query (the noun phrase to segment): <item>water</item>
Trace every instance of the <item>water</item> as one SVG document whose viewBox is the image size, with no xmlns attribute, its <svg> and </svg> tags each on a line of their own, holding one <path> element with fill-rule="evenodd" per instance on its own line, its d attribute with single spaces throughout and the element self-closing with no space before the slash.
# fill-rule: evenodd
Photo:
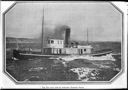
<svg viewBox="0 0 128 90">
<path fill-rule="evenodd" d="M 101 61 L 96 60 L 92 61 L 91 59 L 91 61 L 84 59 L 76 59 L 72 61 L 66 63 L 66 65 L 65 65 L 60 61 L 54 58 L 53 59 L 47 58 L 36 58 L 24 60 L 19 60 L 15 61 L 11 59 L 8 58 L 7 60 L 6 69 L 16 80 L 21 81 L 107 81 L 111 79 L 113 77 L 118 73 L 120 72 L 121 68 L 121 62 L 120 57 L 122 57 L 118 55 L 117 57 L 115 54 L 114 58 L 117 60 L 113 61 L 109 60 Z M 80 69 L 77 72 L 75 71 L 76 69 Z M 75 70 L 73 72 L 72 69 L 74 69 Z"/>
</svg>

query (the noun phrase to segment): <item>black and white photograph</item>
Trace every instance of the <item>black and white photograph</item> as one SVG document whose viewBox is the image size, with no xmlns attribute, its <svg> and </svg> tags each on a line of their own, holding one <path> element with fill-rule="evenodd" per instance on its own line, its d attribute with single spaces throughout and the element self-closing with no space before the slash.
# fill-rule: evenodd
<svg viewBox="0 0 128 90">
<path fill-rule="evenodd" d="M 3 17 L 3 23 L 4 45 L 4 71 L 14 82 L 19 83 L 42 83 L 47 82 L 47 83 L 51 82 L 66 83 L 70 82 L 73 83 L 96 83 L 114 82 L 114 80 L 118 78 L 123 71 L 124 67 L 123 49 L 124 45 L 123 46 L 124 40 L 123 35 L 123 12 L 111 2 L 50 2 L 16 2 L 9 8 L 4 12 Z"/>
</svg>

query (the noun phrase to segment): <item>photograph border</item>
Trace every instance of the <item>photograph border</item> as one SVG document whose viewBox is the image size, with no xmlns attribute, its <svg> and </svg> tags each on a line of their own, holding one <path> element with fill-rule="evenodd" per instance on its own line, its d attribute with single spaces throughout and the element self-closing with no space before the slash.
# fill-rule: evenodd
<svg viewBox="0 0 128 90">
<path fill-rule="evenodd" d="M 111 2 L 107 1 L 98 1 L 98 3 L 101 2 L 108 2 L 117 10 L 122 14 L 122 28 L 121 33 L 122 31 L 121 35 L 122 33 L 121 37 L 122 35 L 121 44 L 121 71 L 116 75 L 109 81 L 80 81 L 82 82 L 78 81 L 18 81 L 6 71 L 6 37 L 5 33 L 6 35 L 5 25 L 6 27 L 5 22 L 5 14 L 11 9 L 18 3 L 55 3 L 53 2 L 58 3 L 62 3 L 62 1 L 60 2 L 61 1 L 55 1 L 49 2 L 51 1 L 46 2 L 48 1 L 43 1 L 39 2 L 35 1 L 34 2 L 28 1 L 27 2 L 23 1 L 24 2 L 20 1 L 19 2 L 17 1 L 9 7 L 6 11 L 2 13 L 2 20 L 3 24 L 2 22 L 3 28 L 3 50 L 4 54 L 3 56 L 4 58 L 3 63 L 4 71 L 3 69 L 4 75 L 5 73 L 7 77 L 8 76 L 11 80 L 15 82 L 15 84 L 94 84 L 92 83 L 97 84 L 105 84 L 103 83 L 107 84 L 111 84 L 114 80 L 115 82 L 115 79 L 119 78 L 119 77 L 124 71 L 124 67 L 123 67 L 125 62 L 124 57 L 125 56 L 124 53 L 124 43 L 125 45 L 124 40 L 124 13 L 115 5 Z M 78 3 L 76 2 L 80 3 L 82 2 L 86 3 L 95 2 L 97 3 L 97 1 L 63 1 L 64 2 L 71 3 L 75 3 L 73 2 Z"/>
</svg>

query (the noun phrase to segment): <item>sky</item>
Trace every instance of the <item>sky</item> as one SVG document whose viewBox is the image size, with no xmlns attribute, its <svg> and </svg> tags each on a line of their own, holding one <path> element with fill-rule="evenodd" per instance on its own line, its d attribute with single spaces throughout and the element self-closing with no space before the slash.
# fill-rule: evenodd
<svg viewBox="0 0 128 90">
<path fill-rule="evenodd" d="M 71 39 L 74 40 L 84 41 L 87 40 L 86 32 L 88 29 L 88 37 L 89 41 L 121 41 L 122 21 L 122 14 L 109 3 L 103 2 L 99 2 L 94 3 L 94 2 L 74 3 L 69 3 L 64 2 L 66 3 L 18 3 L 10 10 L 6 13 L 5 18 L 5 23 L 6 37 L 28 38 L 38 38 L 41 36 L 42 28 L 42 18 L 44 14 L 44 34 L 48 33 L 52 33 L 57 26 L 61 26 L 65 25 L 70 27 L 71 29 Z M 43 10 L 44 8 L 44 12 L 43 14 Z"/>
</svg>

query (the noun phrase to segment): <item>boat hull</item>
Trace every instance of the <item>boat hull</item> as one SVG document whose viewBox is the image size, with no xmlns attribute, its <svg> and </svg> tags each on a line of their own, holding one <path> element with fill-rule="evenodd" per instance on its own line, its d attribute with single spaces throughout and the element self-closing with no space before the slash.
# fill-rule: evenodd
<svg viewBox="0 0 128 90">
<path fill-rule="evenodd" d="M 63 56 L 61 57 L 66 56 L 72 56 L 69 54 L 60 54 L 62 55 L 58 54 L 55 54 L 47 55 L 39 53 L 38 54 L 32 53 L 25 53 L 19 50 L 13 50 L 13 58 L 20 59 L 18 60 L 22 60 L 26 59 L 27 61 L 27 59 L 40 58 L 51 58 L 49 57 L 57 58 Z M 112 53 L 112 51 L 109 51 L 100 53 L 87 54 L 87 55 L 95 57 L 99 57 L 104 56 L 108 54 Z M 78 56 L 85 56 L 85 54 L 83 55 L 75 55 Z"/>
</svg>

